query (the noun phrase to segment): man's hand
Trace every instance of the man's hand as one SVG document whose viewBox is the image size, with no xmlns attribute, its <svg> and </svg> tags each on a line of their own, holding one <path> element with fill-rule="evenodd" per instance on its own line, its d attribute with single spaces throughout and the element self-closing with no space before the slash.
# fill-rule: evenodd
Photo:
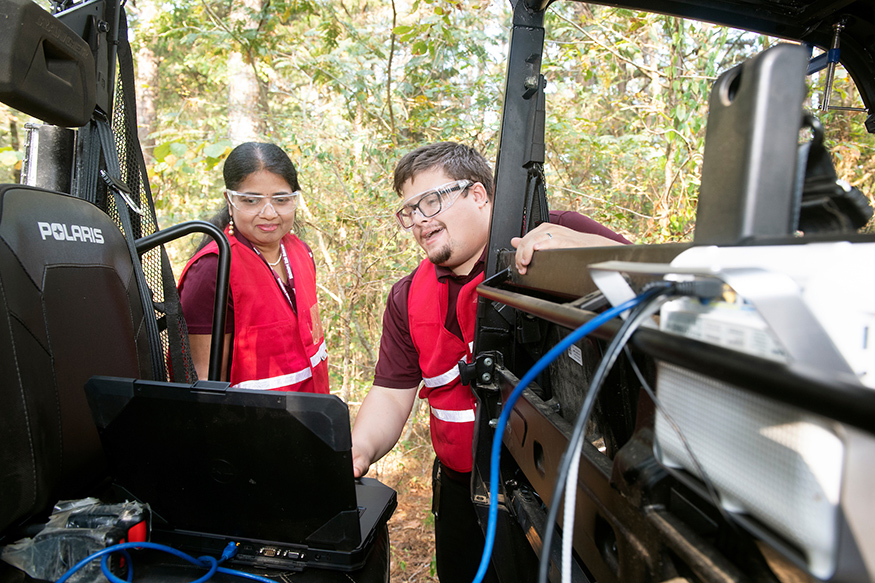
<svg viewBox="0 0 875 583">
<path fill-rule="evenodd" d="M 378 386 L 373 386 L 366 396 L 357 414 L 352 431 L 352 443 L 353 471 L 356 478 L 364 476 L 371 465 L 392 449 L 397 441 L 410 414 L 416 395 L 417 387 L 405 389 L 395 389 Z"/>
<path fill-rule="evenodd" d="M 514 237 L 511 241 L 512 246 L 516 249 L 515 260 L 515 267 L 520 275 L 525 274 L 535 251 L 546 249 L 592 247 L 615 245 L 620 245 L 621 243 L 599 235 L 579 232 L 560 225 L 548 223 L 543 223 L 522 237 Z"/>
<path fill-rule="evenodd" d="M 352 451 L 353 469 L 354 477 L 359 478 L 365 475 L 368 471 L 371 464 L 371 460 L 369 456 L 359 451 L 355 444 L 353 444 Z"/>
</svg>

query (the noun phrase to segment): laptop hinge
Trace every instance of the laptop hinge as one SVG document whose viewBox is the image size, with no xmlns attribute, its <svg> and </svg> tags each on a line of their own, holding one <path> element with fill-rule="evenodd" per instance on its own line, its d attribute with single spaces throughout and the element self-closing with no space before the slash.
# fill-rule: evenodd
<svg viewBox="0 0 875 583">
<path fill-rule="evenodd" d="M 191 390 L 198 392 L 217 393 L 225 393 L 230 386 L 230 383 L 226 382 L 206 380 L 199 380 L 191 385 Z"/>
</svg>

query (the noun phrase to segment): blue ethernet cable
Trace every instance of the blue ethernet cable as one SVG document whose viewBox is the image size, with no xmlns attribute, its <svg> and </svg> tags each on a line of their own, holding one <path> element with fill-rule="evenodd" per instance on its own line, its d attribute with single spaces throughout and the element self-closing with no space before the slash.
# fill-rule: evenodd
<svg viewBox="0 0 875 583">
<path fill-rule="evenodd" d="M 512 409 L 524 390 L 540 373 L 572 345 L 602 325 L 620 314 L 637 306 L 653 295 L 656 290 L 652 290 L 599 314 L 567 336 L 534 364 L 519 382 L 503 405 L 495 431 L 490 458 L 490 491 L 488 523 L 483 553 L 479 567 L 473 583 L 482 583 L 487 571 L 495 541 L 497 519 L 498 479 L 502 437 Z"/>
<path fill-rule="evenodd" d="M 208 568 L 208 573 L 191 583 L 201 583 L 206 581 L 216 573 L 222 573 L 264 583 L 276 583 L 274 580 L 257 575 L 219 566 L 220 563 L 234 556 L 237 550 L 237 543 L 231 542 L 225 548 L 219 560 L 208 556 L 197 558 L 166 545 L 148 542 L 131 542 L 112 545 L 90 555 L 76 564 L 61 577 L 55 583 L 66 583 L 72 575 L 97 558 L 101 558 L 101 565 L 104 575 L 113 583 L 130 583 L 134 577 L 130 557 L 126 552 L 129 549 L 148 549 L 166 552 L 197 566 Z M 109 571 L 108 564 L 104 558 L 115 552 L 125 552 L 128 562 L 128 570 L 127 581 L 120 578 Z"/>
</svg>

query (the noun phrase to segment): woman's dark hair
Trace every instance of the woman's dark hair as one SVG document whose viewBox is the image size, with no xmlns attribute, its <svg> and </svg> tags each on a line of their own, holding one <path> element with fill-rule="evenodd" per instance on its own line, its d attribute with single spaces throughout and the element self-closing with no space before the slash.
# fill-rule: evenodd
<svg viewBox="0 0 875 583">
<path fill-rule="evenodd" d="M 226 204 L 217 213 L 210 217 L 207 221 L 217 227 L 221 232 L 227 227 L 230 222 L 230 213 Z M 196 255 L 200 251 L 213 240 L 211 236 L 205 234 L 200 241 L 192 256 Z"/>
<path fill-rule="evenodd" d="M 285 151 L 274 143 L 246 142 L 235 147 L 226 158 L 223 168 L 223 176 L 226 188 L 235 191 L 244 180 L 253 173 L 265 170 L 281 177 L 289 184 L 293 191 L 299 191 L 300 187 L 296 168 Z M 222 231 L 230 223 L 230 214 L 227 205 L 223 205 L 222 209 L 208 220 Z M 213 239 L 206 235 L 199 244 L 195 252 L 199 251 Z"/>
<path fill-rule="evenodd" d="M 277 145 L 270 143 L 247 142 L 239 145 L 231 151 L 224 163 L 223 174 L 226 189 L 236 190 L 243 181 L 251 174 L 263 170 L 268 171 L 285 179 L 294 192 L 300 190 L 296 168 L 286 153 Z"/>
</svg>

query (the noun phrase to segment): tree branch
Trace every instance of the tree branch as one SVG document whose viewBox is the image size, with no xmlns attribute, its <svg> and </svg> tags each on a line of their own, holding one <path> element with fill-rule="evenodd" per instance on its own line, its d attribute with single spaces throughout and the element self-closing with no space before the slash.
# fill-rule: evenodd
<svg viewBox="0 0 875 583">
<path fill-rule="evenodd" d="M 557 17 L 575 28 L 594 43 L 605 50 L 609 52 L 621 61 L 626 63 L 636 68 L 653 81 L 661 77 L 658 69 L 650 69 L 639 64 L 623 56 L 613 48 L 596 39 L 592 34 L 576 23 L 566 18 L 560 14 L 555 13 Z"/>
<path fill-rule="evenodd" d="M 387 80 L 386 84 L 387 90 L 387 102 L 390 121 L 390 134 L 393 144 L 397 147 L 396 137 L 394 115 L 392 103 L 392 92 L 391 88 L 392 80 L 392 68 L 395 44 L 396 36 L 394 32 L 397 20 L 397 13 L 395 4 L 395 0 L 392 0 L 391 4 L 392 10 L 392 30 L 390 38 L 390 43 L 389 56 L 387 70 Z"/>
</svg>

